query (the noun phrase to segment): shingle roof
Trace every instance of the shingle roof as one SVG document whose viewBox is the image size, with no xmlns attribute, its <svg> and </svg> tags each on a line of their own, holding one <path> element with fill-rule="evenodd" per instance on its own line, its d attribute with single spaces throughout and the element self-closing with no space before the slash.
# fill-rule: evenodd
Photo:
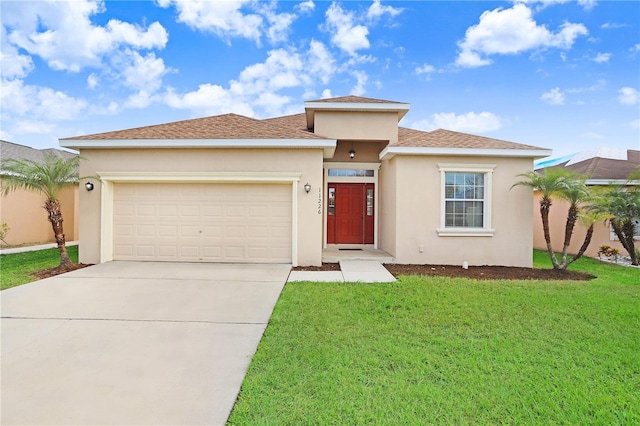
<svg viewBox="0 0 640 426">
<path fill-rule="evenodd" d="M 404 104 L 401 102 L 384 100 L 357 96 L 350 95 L 348 96 L 320 99 L 308 101 L 306 102 L 312 102 L 335 103 L 377 103 L 400 104 Z"/>
<path fill-rule="evenodd" d="M 565 162 L 554 167 L 563 167 L 583 175 L 587 175 L 589 179 L 620 180 L 626 180 L 632 170 L 640 165 L 640 151 L 636 150 L 627 150 L 627 160 L 612 159 L 599 157 L 590 158 L 570 165 Z"/>
<path fill-rule="evenodd" d="M 0 140 L 0 160 L 9 159 L 28 160 L 37 162 L 41 162 L 47 154 L 56 156 L 62 158 L 68 158 L 76 156 L 76 154 L 65 151 L 52 148 L 44 149 L 36 149 L 31 147 L 10 142 L 2 140 Z"/>
<path fill-rule="evenodd" d="M 543 148 L 496 139 L 469 134 L 440 129 L 429 132 L 425 132 L 413 129 L 401 128 L 399 130 L 399 138 L 397 143 L 392 144 L 392 146 L 413 147 L 463 148 L 488 149 L 510 149 L 539 150 Z"/>
<path fill-rule="evenodd" d="M 294 129 L 305 131 L 309 131 L 307 128 L 306 113 L 300 113 L 291 115 L 279 117 L 275 117 L 262 120 L 264 122 L 279 126 L 283 126 L 288 127 Z"/>
<path fill-rule="evenodd" d="M 305 130 L 274 124 L 264 120 L 259 120 L 235 114 L 225 114 L 221 115 L 129 129 L 75 137 L 64 138 L 60 140 L 120 140 L 143 139 L 283 139 L 323 139 L 323 138 Z"/>
</svg>

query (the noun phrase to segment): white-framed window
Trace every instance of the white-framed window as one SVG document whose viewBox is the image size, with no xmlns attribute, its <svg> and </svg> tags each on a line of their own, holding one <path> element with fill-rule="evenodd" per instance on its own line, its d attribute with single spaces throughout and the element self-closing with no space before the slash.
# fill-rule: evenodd
<svg viewBox="0 0 640 426">
<path fill-rule="evenodd" d="M 635 218 L 634 221 L 635 225 L 634 240 L 640 240 L 640 218 Z M 610 240 L 613 241 L 617 241 L 619 240 L 613 229 L 613 228 L 609 223 L 610 236 Z"/>
<path fill-rule="evenodd" d="M 492 164 L 447 164 L 438 164 L 441 175 L 440 227 L 437 232 L 441 236 L 492 236 L 494 232 L 491 221 L 491 195 L 493 170 L 496 166 Z"/>
</svg>

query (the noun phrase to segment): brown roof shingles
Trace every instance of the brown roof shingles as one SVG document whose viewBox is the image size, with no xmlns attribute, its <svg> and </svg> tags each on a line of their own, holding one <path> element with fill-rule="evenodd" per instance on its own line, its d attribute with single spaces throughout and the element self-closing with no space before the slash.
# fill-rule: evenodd
<svg viewBox="0 0 640 426">
<path fill-rule="evenodd" d="M 496 139 L 469 134 L 440 129 L 429 132 L 425 132 L 413 129 L 399 128 L 399 135 L 398 142 L 391 145 L 401 147 L 419 147 L 442 148 L 460 148 L 483 149 L 512 149 L 539 150 L 543 148 Z"/>
<path fill-rule="evenodd" d="M 634 150 L 627 150 L 627 160 L 622 160 L 596 157 L 566 166 L 567 163 L 560 164 L 556 167 L 563 167 L 582 175 L 586 175 L 589 179 L 622 180 L 626 180 L 631 172 L 640 165 L 640 151 Z"/>
<path fill-rule="evenodd" d="M 269 139 L 325 139 L 305 130 L 275 124 L 235 114 L 225 114 L 216 116 L 181 121 L 169 123 L 89 135 L 65 138 L 60 140 L 120 140 L 143 139 Z"/>
<path fill-rule="evenodd" d="M 312 102 L 335 103 L 377 103 L 398 104 L 402 104 L 402 102 L 384 100 L 380 99 L 370 98 L 363 97 L 350 95 L 351 96 L 346 96 L 313 100 L 306 102 Z"/>
</svg>

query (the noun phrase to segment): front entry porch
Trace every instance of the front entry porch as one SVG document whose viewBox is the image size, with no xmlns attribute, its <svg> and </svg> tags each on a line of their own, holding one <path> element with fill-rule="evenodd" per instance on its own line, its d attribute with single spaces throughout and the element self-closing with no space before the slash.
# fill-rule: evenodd
<svg viewBox="0 0 640 426">
<path fill-rule="evenodd" d="M 335 245 L 329 245 L 323 249 L 322 256 L 322 263 L 338 263 L 342 260 L 374 260 L 383 264 L 388 263 L 396 263 L 396 259 L 391 255 L 383 250 L 373 248 L 373 246 L 365 246 L 360 249 L 348 249 L 340 248 Z"/>
</svg>

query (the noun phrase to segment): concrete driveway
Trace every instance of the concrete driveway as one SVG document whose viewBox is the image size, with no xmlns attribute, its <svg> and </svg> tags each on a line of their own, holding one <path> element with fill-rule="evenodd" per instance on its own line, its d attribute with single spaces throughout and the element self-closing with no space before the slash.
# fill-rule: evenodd
<svg viewBox="0 0 640 426">
<path fill-rule="evenodd" d="M 247 369 L 289 273 L 291 265 L 248 265 L 133 262 L 109 262 L 0 292 L 1 314 L 1 424 L 118 425 L 216 425 L 225 423 L 235 401 Z"/>
</svg>

